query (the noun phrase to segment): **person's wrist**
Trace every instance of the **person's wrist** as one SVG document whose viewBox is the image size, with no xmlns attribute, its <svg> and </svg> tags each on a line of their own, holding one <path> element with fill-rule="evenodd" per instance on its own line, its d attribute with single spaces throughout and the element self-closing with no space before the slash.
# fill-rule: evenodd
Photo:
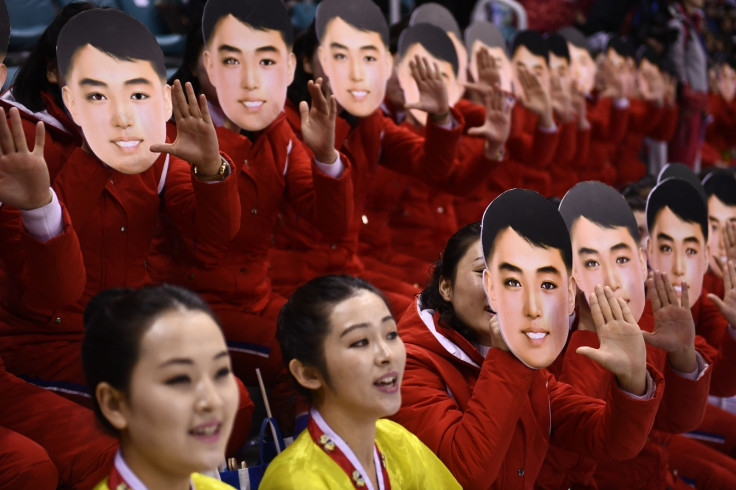
<svg viewBox="0 0 736 490">
<path fill-rule="evenodd" d="M 51 190 L 49 187 L 45 187 L 45 192 L 38 192 L 36 196 L 29 200 L 25 207 L 18 208 L 24 211 L 26 211 L 38 209 L 51 203 L 53 199 L 53 195 Z"/>
<path fill-rule="evenodd" d="M 678 372 L 687 373 L 693 372 L 697 367 L 697 360 L 694 347 L 695 346 L 691 345 L 673 351 L 668 354 L 668 359 L 671 367 Z"/>
<path fill-rule="evenodd" d="M 229 167 L 227 161 L 223 158 L 221 156 L 215 171 L 211 170 L 209 166 L 205 167 L 206 170 L 202 169 L 197 165 L 194 166 L 194 172 L 199 180 L 204 182 L 223 181 L 229 174 Z"/>
<path fill-rule="evenodd" d="M 318 162 L 326 164 L 332 164 L 336 162 L 338 157 L 338 152 L 334 148 L 330 148 L 332 149 L 320 151 L 319 153 L 315 152 L 315 158 Z"/>
<path fill-rule="evenodd" d="M 446 124 L 450 122 L 451 113 L 449 107 L 446 107 L 443 111 L 436 113 L 432 113 L 428 114 L 428 118 L 434 123 L 440 125 Z"/>
<path fill-rule="evenodd" d="M 620 389 L 635 396 L 642 396 L 646 391 L 646 365 L 642 368 L 635 368 L 628 372 L 617 374 L 616 377 Z"/>
</svg>

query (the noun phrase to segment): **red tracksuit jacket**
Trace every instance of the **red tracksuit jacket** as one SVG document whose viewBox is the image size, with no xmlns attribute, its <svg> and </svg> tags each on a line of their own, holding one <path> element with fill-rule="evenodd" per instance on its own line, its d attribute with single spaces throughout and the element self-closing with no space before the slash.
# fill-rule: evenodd
<svg viewBox="0 0 736 490">
<path fill-rule="evenodd" d="M 609 379 L 606 402 L 579 394 L 574 388 L 557 380 L 546 370 L 530 370 L 510 354 L 498 349 L 490 349 L 485 358 L 457 332 L 439 325 L 437 316 L 427 309 L 421 316 L 417 302 L 399 321 L 399 332 L 406 345 L 407 361 L 402 388 L 402 408 L 393 418 L 414 433 L 439 456 L 465 489 L 505 488 L 533 489 L 550 442 L 596 458 L 627 459 L 640 451 L 652 426 L 663 392 L 663 381 L 656 371 L 649 370 L 657 386 L 655 396 L 648 401 L 634 400 L 618 389 L 612 375 Z"/>
</svg>

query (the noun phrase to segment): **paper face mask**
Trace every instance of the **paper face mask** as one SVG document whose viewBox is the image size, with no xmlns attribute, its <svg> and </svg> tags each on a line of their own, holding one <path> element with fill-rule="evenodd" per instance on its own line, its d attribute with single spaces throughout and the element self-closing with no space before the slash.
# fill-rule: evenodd
<svg viewBox="0 0 736 490">
<path fill-rule="evenodd" d="M 688 182 L 677 178 L 668 178 L 659 183 L 651 192 L 648 198 L 646 211 L 649 236 L 647 247 L 648 258 L 653 269 L 666 272 L 679 298 L 681 294 L 681 282 L 687 283 L 689 290 L 689 297 L 691 306 L 699 298 L 702 291 L 703 277 L 707 269 L 709 260 L 707 247 L 708 233 L 708 216 L 706 203 L 701 194 Z"/>
<path fill-rule="evenodd" d="M 571 75 L 578 88 L 586 94 L 590 94 L 594 86 L 596 74 L 596 65 L 590 53 L 590 47 L 586 38 L 581 32 L 572 27 L 566 27 L 558 31 L 561 36 L 567 40 L 571 59 L 570 64 Z"/>
<path fill-rule="evenodd" d="M 320 43 L 319 52 L 319 60 L 339 105 L 353 116 L 364 117 L 373 113 L 384 100 L 387 82 L 392 73 L 392 58 L 387 48 L 388 38 L 388 28 L 379 8 L 369 0 L 325 0 L 318 5 L 316 17 L 317 35 Z"/>
<path fill-rule="evenodd" d="M 454 106 L 462 95 L 464 85 L 467 81 L 468 59 L 468 51 L 463 41 L 462 35 L 456 20 L 450 11 L 442 5 L 432 2 L 419 5 L 413 12 L 410 19 L 410 26 L 424 23 L 433 25 L 443 29 L 452 42 L 456 51 L 458 62 L 457 79 L 458 89 L 455 95 L 449 94 L 449 102 L 450 106 Z"/>
<path fill-rule="evenodd" d="M 480 50 L 486 49 L 494 60 L 498 69 L 501 80 L 501 88 L 508 93 L 514 93 L 511 64 L 507 53 L 505 39 L 496 25 L 486 21 L 476 21 L 467 28 L 465 32 L 465 41 L 467 49 L 469 53 L 469 70 L 474 80 L 478 82 L 479 78 L 477 63 L 477 55 Z"/>
<path fill-rule="evenodd" d="M 63 100 L 75 123 L 81 127 L 87 149 L 108 166 L 125 174 L 138 174 L 150 168 L 160 154 L 150 152 L 151 145 L 166 142 L 166 121 L 172 116 L 171 90 L 165 83 L 165 68 L 163 54 L 154 36 L 136 19 L 116 10 L 93 9 L 76 15 L 64 27 L 59 36 L 57 48 L 58 65 L 67 82 L 62 91 Z"/>
<path fill-rule="evenodd" d="M 720 277 L 728 259 L 726 247 L 723 234 L 727 223 L 736 221 L 736 180 L 733 175 L 726 171 L 717 170 L 710 173 L 703 181 L 703 186 L 707 196 L 707 200 L 709 227 L 708 245 L 710 261 L 710 270 Z"/>
<path fill-rule="evenodd" d="M 550 89 L 550 77 L 548 59 L 548 50 L 545 42 L 542 36 L 538 32 L 531 30 L 521 31 L 516 33 L 512 41 L 512 54 L 511 58 L 512 74 L 518 97 L 523 97 L 523 90 L 520 90 L 521 84 L 519 81 L 519 71 L 524 70 L 536 77 L 542 85 L 549 91 Z"/>
<path fill-rule="evenodd" d="M 732 102 L 736 93 L 736 70 L 729 64 L 725 63 L 721 65 L 719 70 L 718 83 L 718 91 L 727 102 Z"/>
<path fill-rule="evenodd" d="M 590 181 L 577 184 L 567 192 L 560 204 L 559 209 L 570 232 L 573 255 L 573 276 L 577 286 L 585 295 L 586 300 L 593 293 L 596 285 L 609 286 L 616 297 L 624 300 L 628 305 L 634 318 L 638 320 L 643 313 L 646 301 L 644 284 L 647 276 L 647 265 L 645 252 L 641 246 L 637 222 L 631 209 L 621 194 L 611 187 L 600 182 Z"/>
<path fill-rule="evenodd" d="M 509 349 L 520 361 L 532 368 L 546 368 L 555 360 L 565 345 L 569 328 L 569 317 L 574 309 L 574 282 L 569 275 L 571 252 L 569 236 L 564 221 L 552 203 L 533 191 L 514 189 L 502 194 L 487 207 L 482 220 L 481 242 L 487 266 L 484 276 L 484 285 L 491 307 L 497 312 L 501 333 Z"/>
<path fill-rule="evenodd" d="M 457 100 L 459 88 L 456 77 L 458 66 L 455 48 L 449 38 L 442 29 L 430 24 L 418 24 L 408 27 L 403 31 L 399 40 L 398 49 L 399 61 L 397 71 L 399 82 L 403 91 L 406 103 L 418 103 L 420 95 L 416 82 L 411 74 L 410 63 L 417 56 L 427 58 L 431 66 L 436 63 L 447 86 L 449 100 Z M 410 114 L 415 121 L 421 125 L 426 125 L 427 112 L 411 109 Z"/>
<path fill-rule="evenodd" d="M 287 87 L 293 80 L 296 61 L 291 49 L 293 34 L 287 10 L 280 0 L 209 0 L 206 5 L 203 16 L 203 30 L 207 48 L 204 54 L 204 63 L 209 78 L 217 91 L 219 103 L 228 120 L 227 126 L 234 130 L 260 131 L 269 126 L 282 111 L 286 98 Z"/>
</svg>

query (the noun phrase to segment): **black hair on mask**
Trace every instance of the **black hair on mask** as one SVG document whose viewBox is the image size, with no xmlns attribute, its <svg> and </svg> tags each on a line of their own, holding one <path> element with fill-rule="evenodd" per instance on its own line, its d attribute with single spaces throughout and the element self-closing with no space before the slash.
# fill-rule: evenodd
<svg viewBox="0 0 736 490">
<path fill-rule="evenodd" d="M 571 59 L 568 45 L 566 39 L 559 34 L 555 33 L 549 33 L 544 36 L 549 52 L 549 53 L 553 54 L 559 58 L 563 58 L 567 60 L 569 64 Z"/>
<path fill-rule="evenodd" d="M 606 48 L 606 52 L 612 50 L 621 56 L 625 58 L 635 58 L 636 53 L 633 45 L 626 40 L 622 37 L 617 35 L 613 35 L 608 41 Z"/>
<path fill-rule="evenodd" d="M 660 182 L 651 192 L 647 201 L 646 216 L 648 232 L 651 234 L 661 210 L 667 207 L 682 221 L 698 224 L 700 226 L 705 242 L 708 238 L 708 214 L 706 202 L 702 198 L 700 194 L 689 182 L 672 176 Z"/>
<path fill-rule="evenodd" d="M 452 13 L 444 6 L 434 2 L 429 2 L 421 5 L 414 9 L 409 22 L 411 26 L 422 23 L 431 24 L 436 26 L 448 33 L 453 33 L 459 41 L 463 38 L 458 24 Z"/>
<path fill-rule="evenodd" d="M 487 264 L 491 262 L 497 236 L 509 227 L 534 246 L 549 249 L 557 249 L 569 273 L 572 266 L 572 252 L 570 239 L 566 224 L 554 203 L 534 191 L 523 189 L 511 189 L 501 194 L 489 204 L 483 215 L 481 231 L 481 243 L 484 256 Z"/>
<path fill-rule="evenodd" d="M 456 77 L 458 73 L 458 61 L 457 52 L 451 40 L 444 30 L 438 27 L 430 24 L 415 24 L 405 29 L 400 36 L 398 46 L 399 59 L 403 59 L 410 48 L 415 44 L 419 44 L 425 48 L 429 54 L 438 59 L 447 62 L 451 64 Z"/>
<path fill-rule="evenodd" d="M 690 168 L 683 164 L 679 163 L 669 163 L 663 167 L 657 177 L 657 183 L 673 177 L 686 181 L 699 193 L 704 203 L 707 202 L 707 198 L 701 182 L 697 175 Z"/>
<path fill-rule="evenodd" d="M 60 72 L 67 79 L 74 60 L 75 54 L 81 49 L 88 45 L 116 59 L 128 61 L 149 61 L 161 80 L 166 80 L 166 69 L 163 53 L 154 35 L 139 21 L 130 15 L 114 9 L 91 9 L 80 13 L 71 18 L 64 26 L 59 34 L 57 46 L 57 59 Z"/>
<path fill-rule="evenodd" d="M 202 23 L 202 31 L 205 44 L 209 43 L 219 22 L 230 14 L 238 20 L 256 30 L 272 30 L 280 32 L 282 38 L 288 49 L 292 49 L 294 42 L 293 26 L 287 10 L 281 0 L 208 0 L 204 9 Z"/>
<path fill-rule="evenodd" d="M 465 46 L 469 53 L 472 51 L 475 41 L 479 41 L 488 47 L 494 48 L 500 46 L 508 56 L 508 51 L 505 39 L 499 29 L 495 24 L 485 21 L 476 21 L 465 30 L 464 37 Z"/>
<path fill-rule="evenodd" d="M 631 208 L 623 196 L 613 188 L 603 183 L 596 181 L 579 182 L 567 192 L 560 203 L 559 210 L 570 232 L 578 219 L 582 217 L 604 228 L 625 227 L 635 242 L 639 243 L 640 235 L 635 217 Z"/>
<path fill-rule="evenodd" d="M 648 46 L 641 46 L 636 53 L 636 59 L 637 67 L 640 67 L 642 62 L 645 60 L 657 67 L 661 69 L 661 58 L 654 49 Z"/>
<path fill-rule="evenodd" d="M 337 18 L 341 19 L 346 23 L 358 30 L 378 33 L 384 45 L 388 50 L 389 44 L 389 29 L 386 21 L 379 7 L 370 0 L 324 0 L 317 6 L 315 21 L 317 36 L 321 43 L 324 37 L 329 22 Z"/>
<path fill-rule="evenodd" d="M 708 198 L 714 196 L 723 203 L 728 206 L 736 206 L 736 179 L 732 173 L 723 169 L 719 169 L 711 172 L 703 179 L 703 187 Z"/>
<path fill-rule="evenodd" d="M 563 37 L 568 42 L 577 48 L 584 49 L 590 53 L 591 51 L 591 47 L 589 42 L 583 33 L 577 29 L 571 26 L 567 26 L 558 30 L 557 33 Z"/>
<path fill-rule="evenodd" d="M 533 55 L 543 57 L 548 65 L 549 61 L 549 51 L 546 43 L 542 35 L 538 31 L 532 30 L 524 30 L 516 32 L 511 40 L 510 57 L 513 57 L 520 47 L 525 47 Z"/>
</svg>

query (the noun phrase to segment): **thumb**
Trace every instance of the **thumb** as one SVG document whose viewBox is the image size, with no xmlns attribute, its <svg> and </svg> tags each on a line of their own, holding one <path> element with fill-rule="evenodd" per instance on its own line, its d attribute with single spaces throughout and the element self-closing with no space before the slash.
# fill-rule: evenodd
<svg viewBox="0 0 736 490">
<path fill-rule="evenodd" d="M 576 353 L 584 356 L 600 365 L 602 367 L 606 368 L 605 361 L 605 356 L 599 349 L 587 346 L 581 346 L 576 349 Z"/>
<path fill-rule="evenodd" d="M 485 130 L 483 126 L 479 127 L 471 127 L 466 130 L 466 133 L 471 136 L 483 136 L 483 137 L 487 136 L 487 132 Z"/>
<path fill-rule="evenodd" d="M 721 313 L 725 315 L 724 310 L 728 307 L 725 303 L 721 298 L 716 295 L 712 293 L 710 293 L 706 296 L 714 303 L 715 303 Z"/>
<path fill-rule="evenodd" d="M 641 332 L 644 340 L 647 344 L 651 345 L 651 346 L 659 348 L 659 342 L 657 341 L 657 337 L 653 332 L 649 332 L 642 330 Z"/>
<path fill-rule="evenodd" d="M 162 153 L 175 154 L 175 148 L 173 144 L 159 143 L 161 144 L 154 144 L 150 146 L 150 151 L 154 153 Z"/>
<path fill-rule="evenodd" d="M 308 121 L 309 117 L 309 107 L 307 102 L 302 100 L 299 104 L 299 110 L 301 119 L 301 123 L 303 124 Z"/>
</svg>

